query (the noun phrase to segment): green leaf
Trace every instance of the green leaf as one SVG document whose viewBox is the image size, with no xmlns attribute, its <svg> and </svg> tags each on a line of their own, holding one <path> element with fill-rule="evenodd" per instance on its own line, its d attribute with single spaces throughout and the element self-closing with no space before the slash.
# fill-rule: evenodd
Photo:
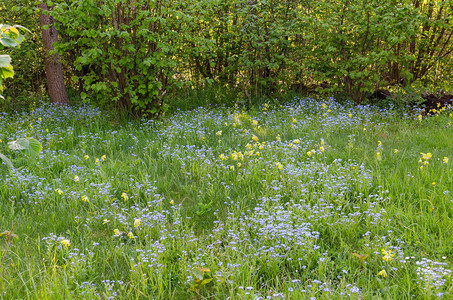
<svg viewBox="0 0 453 300">
<path fill-rule="evenodd" d="M 15 40 L 9 37 L 4 37 L 0 38 L 0 43 L 7 47 L 16 47 L 18 44 Z"/>
<path fill-rule="evenodd" d="M 0 78 L 6 79 L 7 78 L 12 77 L 14 76 L 14 72 L 12 66 L 10 65 L 6 67 L 0 67 Z"/>
<path fill-rule="evenodd" d="M 11 57 L 8 55 L 0 55 L 0 67 L 6 67 L 10 66 L 11 62 Z"/>
<path fill-rule="evenodd" d="M 12 163 L 6 156 L 1 153 L 0 154 L 0 159 L 2 159 L 9 168 L 14 170 L 14 167 Z"/>
<path fill-rule="evenodd" d="M 25 150 L 26 154 L 30 156 L 36 156 L 41 152 L 42 148 L 42 144 L 37 140 L 31 137 L 27 137 L 29 138 L 19 138 L 18 140 L 10 142 L 7 145 L 8 148 L 12 150 Z"/>
<path fill-rule="evenodd" d="M 199 267 L 195 267 L 192 272 L 193 272 L 193 273 L 196 279 L 197 278 L 198 280 L 202 280 L 203 278 L 203 273 L 204 273 Z"/>
</svg>

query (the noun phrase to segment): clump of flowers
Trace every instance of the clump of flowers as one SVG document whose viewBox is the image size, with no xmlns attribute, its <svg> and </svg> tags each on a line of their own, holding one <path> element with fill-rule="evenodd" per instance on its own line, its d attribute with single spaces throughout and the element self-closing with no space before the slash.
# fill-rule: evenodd
<svg viewBox="0 0 453 300">
<path fill-rule="evenodd" d="M 122 197 L 124 201 L 130 200 L 129 199 L 129 197 L 126 192 L 123 192 L 121 195 L 121 199 Z"/>
<path fill-rule="evenodd" d="M 421 152 L 422 157 L 420 158 L 418 162 L 424 164 L 419 168 L 423 169 L 421 168 L 425 165 L 429 165 L 428 159 L 432 158 L 432 154 L 428 152 L 429 153 L 423 153 Z"/>
<path fill-rule="evenodd" d="M 67 239 L 62 239 L 60 242 L 63 246 L 68 247 L 71 245 L 70 241 Z"/>
<path fill-rule="evenodd" d="M 382 259 L 387 262 L 391 261 L 393 259 L 394 255 L 394 253 L 392 253 L 392 250 L 385 251 L 387 250 L 383 249 L 381 251 L 383 255 Z"/>
<path fill-rule="evenodd" d="M 383 277 L 387 277 L 388 275 L 385 269 L 381 270 L 378 274 L 378 275 Z"/>
</svg>

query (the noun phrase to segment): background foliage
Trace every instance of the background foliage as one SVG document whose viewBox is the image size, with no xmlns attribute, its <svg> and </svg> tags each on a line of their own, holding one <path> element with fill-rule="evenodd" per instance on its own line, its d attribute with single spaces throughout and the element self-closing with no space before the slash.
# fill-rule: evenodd
<svg viewBox="0 0 453 300">
<path fill-rule="evenodd" d="M 265 96 L 275 96 L 290 90 L 306 93 L 339 93 L 352 98 L 359 104 L 376 88 L 396 89 L 400 88 L 437 89 L 451 90 L 452 68 L 453 1 L 396 1 L 332 0 L 320 1 L 268 0 L 188 1 L 174 0 L 146 1 L 142 0 L 129 2 L 117 0 L 89 1 L 71 0 L 48 3 L 53 6 L 52 15 L 55 19 L 60 38 L 57 48 L 62 56 L 69 90 L 99 105 L 115 103 L 118 107 L 134 108 L 151 115 L 157 115 L 165 99 L 169 99 L 184 87 L 188 89 L 220 86 L 249 101 Z M 0 5 L 0 11 L 6 23 L 23 25 L 36 33 L 31 38 L 33 42 L 11 51 L 17 62 L 17 76 L 9 85 L 8 96 L 15 99 L 25 94 L 43 92 L 44 82 L 41 45 L 38 41 L 40 31 L 37 13 L 34 3 L 13 0 Z"/>
</svg>

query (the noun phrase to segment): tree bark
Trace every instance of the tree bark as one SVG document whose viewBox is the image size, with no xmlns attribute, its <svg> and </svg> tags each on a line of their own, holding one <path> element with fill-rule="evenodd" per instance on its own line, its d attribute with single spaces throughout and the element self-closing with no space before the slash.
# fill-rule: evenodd
<svg viewBox="0 0 453 300">
<path fill-rule="evenodd" d="M 47 10 L 48 12 L 49 8 L 46 3 L 41 3 L 37 5 L 40 10 L 40 24 L 42 28 L 42 38 L 45 51 L 45 56 L 44 58 L 48 92 L 51 102 L 57 104 L 69 104 L 67 93 L 65 86 L 62 66 L 59 55 L 58 53 L 52 54 L 48 53 L 54 49 L 53 44 L 58 41 L 58 33 L 55 27 L 53 26 L 54 20 L 50 15 L 42 13 Z M 49 26 L 48 29 L 44 29 L 43 26 Z"/>
</svg>

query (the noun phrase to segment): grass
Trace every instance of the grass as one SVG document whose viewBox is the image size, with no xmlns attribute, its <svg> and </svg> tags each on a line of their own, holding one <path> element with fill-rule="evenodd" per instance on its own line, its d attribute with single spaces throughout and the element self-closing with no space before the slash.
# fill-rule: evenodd
<svg viewBox="0 0 453 300">
<path fill-rule="evenodd" d="M 296 98 L 286 105 L 265 105 L 245 111 L 239 108 L 202 108 L 176 112 L 162 121 L 136 121 L 120 124 L 100 110 L 86 107 L 66 108 L 44 105 L 26 113 L 0 115 L 0 146 L 19 137 L 33 136 L 43 143 L 44 149 L 38 160 L 29 160 L 20 153 L 6 153 L 19 169 L 10 173 L 4 165 L 0 168 L 0 231 L 12 231 L 18 238 L 1 236 L 0 299 L 246 299 L 424 299 L 453 297 L 452 267 L 453 261 L 452 131 L 450 108 L 418 121 L 417 114 L 365 106 L 345 106 L 328 99 L 323 102 Z"/>
</svg>

